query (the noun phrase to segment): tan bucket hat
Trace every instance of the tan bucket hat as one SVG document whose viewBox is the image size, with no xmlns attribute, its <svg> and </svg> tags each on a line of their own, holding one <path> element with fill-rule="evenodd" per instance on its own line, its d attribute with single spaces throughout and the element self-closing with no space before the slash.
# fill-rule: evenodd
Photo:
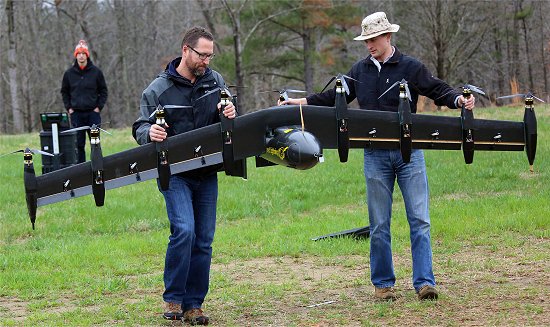
<svg viewBox="0 0 550 327">
<path fill-rule="evenodd" d="M 364 18 L 361 25 L 362 27 L 362 31 L 361 35 L 354 38 L 354 40 L 361 40 L 359 41 L 370 39 L 385 33 L 391 32 L 392 33 L 397 32 L 401 26 L 394 24 L 390 24 L 384 12 L 376 12 Z"/>
</svg>

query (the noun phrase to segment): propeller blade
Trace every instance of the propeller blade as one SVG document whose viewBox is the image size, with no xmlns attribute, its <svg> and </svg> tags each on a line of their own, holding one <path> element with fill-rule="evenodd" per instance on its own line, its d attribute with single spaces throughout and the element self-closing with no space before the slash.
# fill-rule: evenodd
<svg viewBox="0 0 550 327">
<path fill-rule="evenodd" d="M 543 103 L 545 103 L 545 101 L 539 98 L 532 94 L 530 94 L 533 98 L 538 100 L 539 101 Z"/>
<path fill-rule="evenodd" d="M 412 98 L 409 87 L 408 88 L 408 83 L 404 78 L 399 82 L 402 84 L 404 84 L 405 92 L 406 96 L 410 102 L 411 100 L 412 102 Z"/>
<path fill-rule="evenodd" d="M 229 89 L 227 88 L 220 88 L 220 90 L 224 90 L 231 99 L 232 95 Z"/>
<path fill-rule="evenodd" d="M 306 91 L 293 89 L 287 89 L 283 91 L 289 92 L 296 93 L 307 93 Z"/>
<path fill-rule="evenodd" d="M 476 86 L 470 84 L 466 84 L 465 83 L 464 88 L 469 88 L 470 90 L 482 95 L 486 95 L 486 93 L 480 88 Z"/>
<path fill-rule="evenodd" d="M 78 127 L 70 129 L 63 131 L 62 131 L 58 134 L 64 134 L 72 132 L 77 131 L 83 130 L 90 129 L 90 126 L 82 126 Z"/>
<path fill-rule="evenodd" d="M 2 157 L 16 153 L 20 152 L 24 152 L 26 150 L 18 150 L 14 151 L 1 155 L 0 156 L 1 157 Z"/>
<path fill-rule="evenodd" d="M 162 107 L 165 109 L 184 109 L 193 108 L 193 106 L 185 105 L 166 105 Z"/>
<path fill-rule="evenodd" d="M 390 86 L 387 90 L 380 95 L 378 99 L 379 99 L 383 96 L 394 87 L 400 83 L 400 81 L 396 81 L 395 83 Z"/>
<path fill-rule="evenodd" d="M 158 109 L 156 109 L 150 114 L 149 118 L 152 118 L 158 111 Z"/>
<path fill-rule="evenodd" d="M 325 91 L 325 90 L 332 82 L 333 81 L 336 79 L 336 76 L 332 76 L 328 83 L 325 86 L 322 90 L 321 93 Z"/>
<path fill-rule="evenodd" d="M 408 83 L 405 83 L 405 85 L 406 95 L 409 101 L 412 101 L 412 97 L 408 86 Z"/>
<path fill-rule="evenodd" d="M 213 90 L 209 91 L 200 97 L 195 100 L 196 101 L 198 101 L 204 97 L 208 96 L 214 93 L 219 91 L 220 90 L 222 89 L 219 87 L 214 88 Z M 227 92 L 229 91 L 226 88 Z M 229 92 L 228 94 L 230 94 Z"/>
<path fill-rule="evenodd" d="M 347 75 L 342 74 L 341 76 L 345 77 L 346 79 L 350 79 L 357 82 L 361 83 L 362 82 L 358 80 L 351 77 Z"/>
<path fill-rule="evenodd" d="M 507 99 L 516 97 L 521 96 L 521 97 L 525 97 L 525 94 L 512 94 L 514 95 L 501 96 L 496 98 L 497 100 L 500 99 Z"/>
<path fill-rule="evenodd" d="M 105 133 L 107 133 L 107 134 L 111 135 L 113 134 L 109 132 L 104 129 L 103 129 L 99 127 L 97 127 L 97 128 Z"/>
<path fill-rule="evenodd" d="M 336 79 L 340 79 L 345 90 L 348 95 L 350 93 L 348 85 L 345 79 L 350 79 L 357 82 L 361 83 L 361 82 L 347 75 L 341 74 L 337 74 L 339 75 L 333 76 L 331 78 L 322 90 L 321 93 L 325 91 L 328 86 Z"/>
<path fill-rule="evenodd" d="M 543 103 L 545 103 L 545 101 L 535 96 L 533 93 L 529 92 L 526 94 L 516 94 L 504 96 L 501 96 L 496 98 L 497 100 L 502 99 L 507 99 L 517 97 L 523 97 L 521 98 L 531 97 Z"/>
<path fill-rule="evenodd" d="M 30 149 L 30 151 L 34 154 L 38 153 L 44 155 L 54 157 L 54 155 L 48 152 L 42 151 L 43 150 L 34 149 Z"/>
<path fill-rule="evenodd" d="M 47 156 L 51 156 L 53 157 L 54 155 L 50 153 L 37 149 L 26 148 L 26 149 L 22 150 L 24 149 L 17 150 L 1 155 L 0 156 L 1 157 L 21 152 L 26 153 L 38 154 L 42 154 Z"/>
<path fill-rule="evenodd" d="M 349 87 L 343 75 L 342 75 L 341 79 L 342 85 L 343 86 L 345 91 L 348 96 L 350 93 Z"/>
</svg>

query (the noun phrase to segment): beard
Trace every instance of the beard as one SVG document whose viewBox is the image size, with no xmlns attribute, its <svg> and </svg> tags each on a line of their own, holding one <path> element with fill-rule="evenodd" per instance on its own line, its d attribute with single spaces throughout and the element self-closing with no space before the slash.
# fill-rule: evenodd
<svg viewBox="0 0 550 327">
<path fill-rule="evenodd" d="M 191 72 L 195 77 L 199 77 L 203 76 L 206 70 L 206 67 L 196 67 L 192 69 L 191 68 Z"/>
<path fill-rule="evenodd" d="M 187 58 L 186 62 L 185 63 L 188 69 L 195 77 L 199 77 L 203 76 L 206 70 L 206 66 L 202 66 L 198 63 L 192 63 L 194 62 L 190 59 L 192 58 Z"/>
</svg>

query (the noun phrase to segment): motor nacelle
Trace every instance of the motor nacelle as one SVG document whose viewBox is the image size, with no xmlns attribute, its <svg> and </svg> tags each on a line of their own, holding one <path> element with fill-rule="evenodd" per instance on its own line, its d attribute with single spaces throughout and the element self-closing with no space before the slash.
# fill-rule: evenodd
<svg viewBox="0 0 550 327">
<path fill-rule="evenodd" d="M 275 129 L 267 135 L 266 142 L 266 149 L 264 153 L 259 156 L 275 164 L 302 170 L 312 168 L 319 162 L 323 162 L 322 148 L 317 138 L 312 134 L 296 126 L 280 127 Z"/>
</svg>

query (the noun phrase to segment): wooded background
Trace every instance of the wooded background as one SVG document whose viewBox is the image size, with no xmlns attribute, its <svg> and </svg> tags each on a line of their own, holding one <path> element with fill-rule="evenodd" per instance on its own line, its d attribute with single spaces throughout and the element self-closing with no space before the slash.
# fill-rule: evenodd
<svg viewBox="0 0 550 327">
<path fill-rule="evenodd" d="M 215 37 L 215 56 L 210 66 L 220 72 L 238 95 L 240 111 L 244 113 L 276 105 L 277 93 L 265 91 L 284 88 L 302 89 L 309 93 L 321 90 L 332 75 L 348 72 L 353 63 L 367 55 L 364 43 L 352 40 L 360 31 L 362 17 L 377 11 L 385 11 L 391 23 L 399 24 L 401 28 L 392 38 L 401 51 L 422 60 L 434 74 L 454 87 L 470 82 L 487 90 L 488 98 L 478 97 L 478 106 L 494 105 L 497 96 L 529 91 L 544 99 L 548 98 L 548 73 L 550 30 L 550 1 L 515 0 L 499 1 L 434 0 L 408 1 L 275 0 L 271 1 L 223 0 L 173 1 L 165 0 L 104 0 L 82 1 L 54 0 L 0 0 L 0 133 L 20 133 L 40 130 L 39 113 L 64 111 L 60 90 L 63 73 L 73 62 L 73 50 L 79 39 L 85 39 L 89 44 L 92 61 L 104 72 L 110 95 L 102 115 L 111 128 L 131 125 L 138 115 L 141 92 L 173 57 L 181 56 L 181 41 L 184 31 L 191 26 L 200 25 L 209 29 Z"/>
</svg>

